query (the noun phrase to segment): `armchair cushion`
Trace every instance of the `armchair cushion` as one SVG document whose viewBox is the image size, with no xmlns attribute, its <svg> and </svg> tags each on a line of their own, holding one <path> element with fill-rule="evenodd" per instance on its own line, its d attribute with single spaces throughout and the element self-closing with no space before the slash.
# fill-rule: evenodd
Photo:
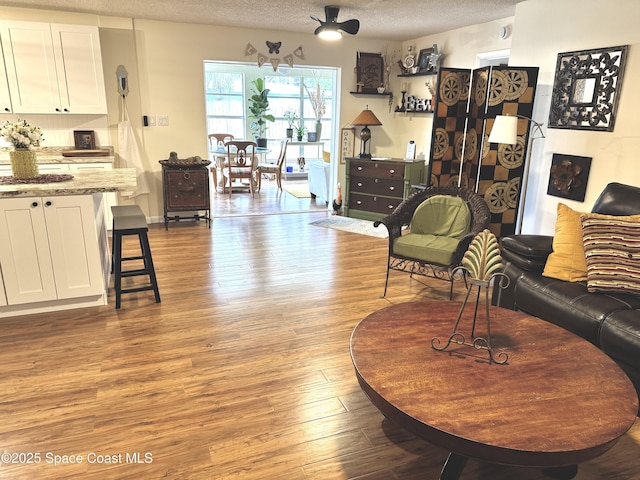
<svg viewBox="0 0 640 480">
<path fill-rule="evenodd" d="M 555 235 L 553 239 L 553 251 L 548 257 L 543 272 L 543 276 L 571 282 L 578 282 L 587 280 L 587 266 L 582 235 L 582 227 L 580 217 L 581 213 L 559 202 L 557 209 L 557 219 L 555 229 Z"/>
<path fill-rule="evenodd" d="M 461 238 L 469 233 L 471 222 L 471 214 L 465 200 L 459 197 L 444 195 L 436 195 L 426 199 L 416 209 L 410 222 L 410 232 L 396 239 L 393 244 L 393 253 L 401 256 L 420 260 L 441 265 L 449 265 L 453 263 L 454 255 Z"/>
<path fill-rule="evenodd" d="M 418 206 L 413 215 L 410 226 L 410 232 L 414 234 L 428 234 L 436 236 L 444 236 L 454 238 L 458 240 L 469 232 L 471 220 L 471 216 L 468 206 L 464 199 L 455 196 L 441 195 L 436 195 L 427 199 Z"/>
<path fill-rule="evenodd" d="M 451 237 L 440 236 L 428 234 L 421 234 L 409 233 L 396 239 L 393 246 L 394 254 L 405 257 L 445 266 L 453 263 L 454 254 L 459 243 L 459 239 Z"/>
</svg>

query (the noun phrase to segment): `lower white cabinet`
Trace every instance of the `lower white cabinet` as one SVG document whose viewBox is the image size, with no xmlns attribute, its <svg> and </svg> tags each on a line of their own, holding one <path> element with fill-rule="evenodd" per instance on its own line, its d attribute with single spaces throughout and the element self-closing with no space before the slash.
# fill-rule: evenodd
<svg viewBox="0 0 640 480">
<path fill-rule="evenodd" d="M 102 199 L 91 195 L 72 195 L 65 196 L 2 198 L 0 202 L 0 263 L 7 305 L 13 305 L 105 295 L 104 255 L 100 246 L 105 244 L 104 239 L 97 238 L 104 232 L 103 226 L 96 224 L 96 202 Z"/>
</svg>

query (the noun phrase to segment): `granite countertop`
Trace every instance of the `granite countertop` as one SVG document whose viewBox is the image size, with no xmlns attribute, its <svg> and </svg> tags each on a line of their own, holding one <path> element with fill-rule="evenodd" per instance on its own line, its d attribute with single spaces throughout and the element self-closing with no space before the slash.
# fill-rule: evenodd
<svg viewBox="0 0 640 480">
<path fill-rule="evenodd" d="M 0 198 L 15 197 L 46 196 L 77 195 L 82 195 L 105 192 L 123 192 L 135 190 L 137 184 L 136 179 L 136 170 L 132 168 L 117 168 L 112 170 L 101 170 L 97 171 L 91 170 L 74 173 L 72 179 L 67 181 L 50 183 L 0 184 Z"/>
<path fill-rule="evenodd" d="M 113 147 L 101 147 L 109 150 L 109 154 L 105 156 L 69 157 L 62 156 L 62 152 L 66 150 L 73 150 L 73 147 L 39 147 L 34 149 L 36 153 L 37 162 L 40 164 L 53 164 L 86 163 L 114 163 L 114 158 Z M 10 148 L 0 148 L 0 165 L 6 165 L 10 164 L 9 155 Z"/>
</svg>

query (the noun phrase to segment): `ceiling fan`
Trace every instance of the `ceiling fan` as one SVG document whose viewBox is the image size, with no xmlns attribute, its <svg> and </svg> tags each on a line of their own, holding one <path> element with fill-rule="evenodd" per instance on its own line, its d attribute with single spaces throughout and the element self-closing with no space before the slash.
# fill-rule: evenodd
<svg viewBox="0 0 640 480">
<path fill-rule="evenodd" d="M 358 33 L 360 24 L 359 20 L 355 19 L 348 20 L 344 22 L 337 22 L 337 18 L 340 10 L 339 6 L 324 6 L 326 21 L 323 21 L 314 15 L 310 15 L 312 19 L 319 22 L 320 26 L 315 29 L 314 34 L 319 36 L 324 39 L 331 40 L 335 40 L 341 38 L 342 34 L 341 31 L 354 35 Z"/>
</svg>

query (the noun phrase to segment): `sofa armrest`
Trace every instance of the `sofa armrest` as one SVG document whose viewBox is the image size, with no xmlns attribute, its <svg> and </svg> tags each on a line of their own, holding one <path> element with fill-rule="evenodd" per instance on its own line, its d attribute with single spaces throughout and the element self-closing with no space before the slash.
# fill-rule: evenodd
<svg viewBox="0 0 640 480">
<path fill-rule="evenodd" d="M 544 268 L 547 258 L 552 251 L 553 237 L 545 235 L 510 235 L 502 239 L 502 255 L 503 259 L 513 263 L 525 271 L 542 272 Z"/>
</svg>

